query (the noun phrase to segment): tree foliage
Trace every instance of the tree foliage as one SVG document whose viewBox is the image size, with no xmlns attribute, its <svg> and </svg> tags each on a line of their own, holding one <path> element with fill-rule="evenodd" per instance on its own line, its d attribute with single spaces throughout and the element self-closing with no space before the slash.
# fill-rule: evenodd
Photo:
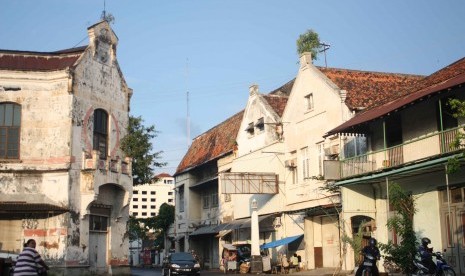
<svg viewBox="0 0 465 276">
<path fill-rule="evenodd" d="M 347 243 L 351 246 L 354 251 L 355 261 L 356 265 L 360 264 L 361 260 L 360 253 L 362 251 L 363 231 L 363 227 L 359 227 L 357 233 L 353 234 L 352 238 L 345 234 L 342 237 L 342 242 Z M 363 225 L 366 221 L 362 221 L 360 225 Z"/>
<path fill-rule="evenodd" d="M 387 226 L 390 230 L 397 234 L 402 242 L 399 244 L 393 244 L 391 240 L 386 244 L 380 244 L 379 246 L 386 254 L 385 259 L 393 262 L 398 266 L 399 266 L 403 273 L 410 274 L 412 271 L 412 266 L 418 247 L 418 241 L 413 226 L 413 217 L 416 212 L 415 203 L 415 199 L 404 191 L 398 184 L 394 183 L 389 186 L 389 203 L 397 213 L 388 219 Z"/>
<path fill-rule="evenodd" d="M 170 205 L 164 202 L 160 207 L 158 216 L 147 218 L 136 218 L 131 216 L 127 224 L 129 239 L 131 241 L 138 240 L 136 239 L 145 240 L 149 238 L 148 232 L 154 233 L 150 237 L 153 238 L 153 247 L 157 249 L 164 249 L 164 239 L 168 230 L 170 226 L 174 221 L 175 210 L 174 206 Z"/>
<path fill-rule="evenodd" d="M 447 104 L 448 104 L 453 112 L 453 117 L 458 118 L 465 118 L 465 102 L 457 99 L 450 99 Z M 453 157 L 448 160 L 447 169 L 447 173 L 454 173 L 458 171 L 460 167 L 460 157 L 465 157 L 465 152 L 462 151 L 461 156 L 457 156 Z M 465 132 L 457 132 L 457 133 L 453 142 L 450 146 L 453 148 L 465 148 Z M 465 131 L 465 126 L 462 130 Z"/>
<path fill-rule="evenodd" d="M 127 232 L 129 236 L 129 241 L 134 241 L 140 239 L 142 240 L 146 238 L 146 231 L 141 223 L 141 219 L 135 218 L 137 217 L 130 216 L 128 221 L 127 222 Z"/>
<path fill-rule="evenodd" d="M 301 55 L 305 52 L 310 52 L 312 56 L 312 60 L 317 60 L 317 57 L 321 48 L 322 48 L 319 37 L 318 33 L 311 29 L 310 29 L 305 32 L 306 33 L 301 34 L 297 40 L 296 45 L 297 43 L 297 52 L 300 56 Z"/>
<path fill-rule="evenodd" d="M 128 134 L 121 140 L 121 148 L 125 153 L 128 156 L 132 158 L 132 167 L 133 185 L 138 185 L 153 182 L 154 175 L 153 170 L 154 167 L 162 167 L 166 165 L 166 163 L 156 161 L 161 158 L 162 151 L 152 152 L 153 149 L 152 144 L 152 139 L 156 137 L 158 133 L 153 125 L 147 127 L 143 125 L 143 119 L 140 117 L 136 117 L 130 116 L 127 131 Z"/>
</svg>

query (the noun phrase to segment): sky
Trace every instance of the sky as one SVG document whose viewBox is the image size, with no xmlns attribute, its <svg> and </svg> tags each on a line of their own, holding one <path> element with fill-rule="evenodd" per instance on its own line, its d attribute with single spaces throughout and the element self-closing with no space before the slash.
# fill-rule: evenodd
<svg viewBox="0 0 465 276">
<path fill-rule="evenodd" d="M 50 52 L 89 44 L 86 28 L 100 21 L 103 10 L 115 17 L 112 27 L 119 39 L 117 58 L 127 83 L 134 93 L 131 102 L 131 116 L 141 116 L 146 126 L 154 125 L 158 133 L 152 142 L 154 151 L 162 151 L 160 162 L 167 162 L 167 167 L 155 168 L 155 174 L 164 172 L 172 174 L 187 151 L 190 141 L 246 107 L 250 85 L 258 84 L 260 93 L 268 93 L 294 78 L 298 70 L 296 44 L 299 35 L 311 29 L 318 33 L 322 42 L 331 45 L 325 56 L 328 67 L 373 71 L 428 75 L 465 56 L 465 1 L 461 0 L 388 0 L 340 0 L 313 1 L 309 0 L 180 0 L 161 1 L 156 0 L 11 0 L 0 0 L 0 49 Z M 325 57 L 321 53 L 314 65 L 325 66 Z"/>
</svg>

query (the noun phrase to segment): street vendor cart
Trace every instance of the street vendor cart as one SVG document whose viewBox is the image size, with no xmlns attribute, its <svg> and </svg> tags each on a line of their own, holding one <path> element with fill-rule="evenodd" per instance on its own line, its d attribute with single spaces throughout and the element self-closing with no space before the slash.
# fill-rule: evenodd
<svg viewBox="0 0 465 276">
<path fill-rule="evenodd" d="M 234 245 L 230 244 L 223 244 L 222 261 L 222 265 L 224 268 L 224 273 L 228 273 L 230 271 L 236 273 L 238 269 L 237 258 L 237 249 Z"/>
</svg>

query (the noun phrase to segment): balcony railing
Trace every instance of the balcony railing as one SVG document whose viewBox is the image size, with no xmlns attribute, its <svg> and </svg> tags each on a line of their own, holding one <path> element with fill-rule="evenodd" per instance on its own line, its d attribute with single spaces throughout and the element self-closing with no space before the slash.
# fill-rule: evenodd
<svg viewBox="0 0 465 276">
<path fill-rule="evenodd" d="M 359 175 L 381 170 L 386 168 L 393 167 L 439 155 L 453 152 L 464 148 L 462 147 L 452 147 L 452 144 L 459 131 L 462 132 L 463 125 L 460 127 L 436 133 L 408 141 L 400 145 L 381 150 L 371 152 L 366 154 L 344 159 L 338 162 L 328 162 L 325 166 L 325 170 L 329 170 L 334 173 L 335 168 L 330 167 L 337 165 L 339 171 L 340 179 Z"/>
<path fill-rule="evenodd" d="M 100 159 L 99 152 L 94 149 L 91 154 L 83 153 L 83 170 L 89 170 L 89 169 L 93 170 L 110 171 L 115 173 L 119 173 L 128 175 L 131 170 L 131 158 L 127 157 L 123 160 L 118 158 L 116 159 Z"/>
</svg>

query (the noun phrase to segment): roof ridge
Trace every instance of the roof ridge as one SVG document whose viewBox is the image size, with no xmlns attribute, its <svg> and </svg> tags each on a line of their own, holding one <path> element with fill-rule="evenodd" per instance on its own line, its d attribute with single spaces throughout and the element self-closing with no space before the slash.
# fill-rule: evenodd
<svg viewBox="0 0 465 276">
<path fill-rule="evenodd" d="M 336 71 L 334 70 L 345 71 L 353 72 L 366 73 L 376 74 L 389 75 L 407 76 L 418 77 L 426 77 L 427 75 L 412 74 L 406 73 L 387 72 L 375 71 L 364 70 L 356 69 L 338 68 L 332 67 L 328 67 L 316 66 L 318 70 L 323 71 Z"/>
<path fill-rule="evenodd" d="M 84 51 L 88 46 L 86 45 L 87 46 L 83 46 L 65 49 L 51 52 L 30 51 L 26 50 L 16 50 L 0 49 L 0 54 L 2 53 L 11 54 L 32 55 L 38 55 L 47 56 L 51 55 L 53 56 L 62 55 L 73 54 L 77 54 Z"/>
<path fill-rule="evenodd" d="M 212 127 L 206 131 L 202 133 L 194 138 L 192 139 L 194 140 L 198 139 L 198 138 L 203 136 L 212 131 L 216 129 L 222 125 L 226 124 L 229 120 L 233 119 L 234 117 L 239 115 L 241 113 L 245 111 L 245 109 L 242 109 L 242 110 L 234 114 L 226 119 L 220 123 Z"/>
</svg>

